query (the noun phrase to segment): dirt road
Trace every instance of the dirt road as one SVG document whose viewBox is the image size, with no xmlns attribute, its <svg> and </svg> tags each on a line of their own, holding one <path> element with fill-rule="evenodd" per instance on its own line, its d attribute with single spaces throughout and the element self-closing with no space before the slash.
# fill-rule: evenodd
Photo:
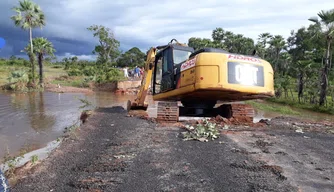
<svg viewBox="0 0 334 192">
<path fill-rule="evenodd" d="M 100 109 L 90 117 L 77 133 L 67 140 L 43 162 L 36 166 L 14 187 L 12 191 L 155 191 L 247 191 L 329 191 L 334 188 L 333 181 L 334 135 L 329 133 L 297 133 L 292 125 L 277 126 L 273 121 L 269 127 L 257 128 L 242 131 L 236 127 L 223 132 L 219 139 L 210 142 L 188 141 L 182 141 L 180 128 L 174 127 L 162 127 L 142 119 L 131 117 L 126 117 L 126 112 L 121 108 L 110 108 L 108 109 Z M 286 122 L 286 120 L 278 119 L 277 124 L 281 121 Z"/>
</svg>

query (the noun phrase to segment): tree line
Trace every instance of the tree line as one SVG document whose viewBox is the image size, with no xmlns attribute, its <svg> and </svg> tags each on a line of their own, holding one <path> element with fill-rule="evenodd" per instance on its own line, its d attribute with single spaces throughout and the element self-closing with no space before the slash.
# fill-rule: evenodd
<svg viewBox="0 0 334 192">
<path fill-rule="evenodd" d="M 52 42 L 50 42 L 46 37 L 35 37 L 34 39 L 32 33 L 34 28 L 42 28 L 46 26 L 46 18 L 45 14 L 39 5 L 30 0 L 19 1 L 19 5 L 12 8 L 16 15 L 11 16 L 10 18 L 16 26 L 21 28 L 24 30 L 29 32 L 29 42 L 26 47 L 23 48 L 22 52 L 25 52 L 29 58 L 29 63 L 23 62 L 25 66 L 29 65 L 29 87 L 34 87 L 36 79 L 35 68 L 37 60 L 39 68 L 39 83 L 40 87 L 44 87 L 43 78 L 43 63 L 46 61 L 55 64 L 63 64 L 70 75 L 81 75 L 89 71 L 89 75 L 95 75 L 94 79 L 100 79 L 100 83 L 102 81 L 115 80 L 114 76 L 121 76 L 120 72 L 111 66 L 118 66 L 122 67 L 127 66 L 133 66 L 137 65 L 141 66 L 144 64 L 145 54 L 136 47 L 134 47 L 124 53 L 119 49 L 120 43 L 114 36 L 110 29 L 101 25 L 92 25 L 86 29 L 91 31 L 98 41 L 98 45 L 96 45 L 92 53 L 97 55 L 97 60 L 93 62 L 85 61 L 78 61 L 78 57 L 64 58 L 62 62 L 51 62 L 56 59 L 54 54 L 56 50 Z M 9 59 L 8 64 L 14 64 L 15 56 L 13 56 Z M 21 60 L 17 60 L 18 63 L 22 64 Z M 99 78 L 95 76 L 99 74 Z"/>
<path fill-rule="evenodd" d="M 283 97 L 293 100 L 297 99 L 300 104 L 306 102 L 323 106 L 329 104 L 334 105 L 334 73 L 332 65 L 333 52 L 332 45 L 334 34 L 334 9 L 326 11 L 322 10 L 317 15 L 308 19 L 312 23 L 308 26 L 299 28 L 297 31 L 292 30 L 290 35 L 286 40 L 282 35 L 265 32 L 258 36 L 257 42 L 241 34 L 236 34 L 230 31 L 225 30 L 222 28 L 217 28 L 212 31 L 212 39 L 207 38 L 191 37 L 188 41 L 188 45 L 195 48 L 195 50 L 206 47 L 220 48 L 233 53 L 245 54 L 249 55 L 256 49 L 257 55 L 271 63 L 275 73 L 275 93 L 278 98 Z"/>
</svg>

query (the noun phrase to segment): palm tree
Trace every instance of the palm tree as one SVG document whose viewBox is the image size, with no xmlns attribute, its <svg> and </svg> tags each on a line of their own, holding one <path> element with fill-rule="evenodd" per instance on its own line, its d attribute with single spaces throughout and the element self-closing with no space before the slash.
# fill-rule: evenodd
<svg viewBox="0 0 334 192">
<path fill-rule="evenodd" d="M 27 54 L 30 55 L 34 52 L 33 50 L 32 33 L 32 29 L 37 27 L 41 27 L 45 26 L 45 16 L 39 5 L 29 0 L 22 0 L 24 1 L 19 1 L 19 6 L 13 8 L 13 9 L 16 13 L 16 15 L 11 16 L 11 18 L 14 22 L 15 25 L 20 27 L 25 30 L 29 29 L 30 41 L 30 53 Z M 34 84 L 34 72 L 35 70 L 33 60 L 31 60 L 32 74 L 32 81 Z"/>
<path fill-rule="evenodd" d="M 334 36 L 334 9 L 330 9 L 332 10 L 326 11 L 323 10 L 318 13 L 318 17 L 312 17 L 308 20 L 313 22 L 320 27 L 321 27 L 322 31 L 321 36 L 325 37 L 326 43 L 327 44 L 326 53 L 325 63 L 323 67 L 321 79 L 321 88 L 320 92 L 319 105 L 324 105 L 325 101 L 328 84 L 328 75 L 330 63 L 331 44 Z M 318 32 L 315 37 L 319 37 L 319 36 Z M 318 18 L 319 16 L 320 20 Z"/>
<path fill-rule="evenodd" d="M 262 58 L 266 58 L 266 51 L 268 40 L 268 39 L 272 38 L 272 35 L 270 33 L 266 32 L 267 33 L 261 33 L 258 37 L 257 49 L 260 49 L 257 51 L 259 51 Z"/>
<path fill-rule="evenodd" d="M 270 45 L 273 49 L 275 53 L 275 59 L 274 70 L 277 71 L 279 62 L 278 63 L 279 59 L 280 53 L 286 46 L 286 43 L 284 38 L 282 38 L 284 37 L 280 35 L 276 35 L 272 37 L 269 43 L 270 43 Z"/>
<path fill-rule="evenodd" d="M 39 66 L 39 79 L 40 79 L 39 83 L 42 88 L 43 86 L 43 60 L 45 55 L 55 56 L 54 55 L 55 50 L 52 43 L 45 38 L 41 37 L 39 37 L 33 39 L 34 53 L 37 57 Z M 25 50 L 29 50 L 30 46 L 30 44 L 28 44 L 28 45 L 25 49 Z"/>
</svg>

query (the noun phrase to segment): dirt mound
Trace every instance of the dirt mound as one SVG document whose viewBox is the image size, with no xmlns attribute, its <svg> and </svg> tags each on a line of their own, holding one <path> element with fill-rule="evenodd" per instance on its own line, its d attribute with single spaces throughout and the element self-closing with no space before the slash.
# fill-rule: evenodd
<svg viewBox="0 0 334 192">
<path fill-rule="evenodd" d="M 225 118 L 219 115 L 217 116 L 208 120 L 211 122 L 215 122 L 215 123 L 223 126 L 226 125 L 240 125 L 254 127 L 263 127 L 267 125 L 268 123 L 268 121 L 264 119 L 261 119 L 259 122 L 255 123 L 253 122 L 252 118 L 247 117 L 243 116 L 238 116 L 230 118 Z"/>
</svg>

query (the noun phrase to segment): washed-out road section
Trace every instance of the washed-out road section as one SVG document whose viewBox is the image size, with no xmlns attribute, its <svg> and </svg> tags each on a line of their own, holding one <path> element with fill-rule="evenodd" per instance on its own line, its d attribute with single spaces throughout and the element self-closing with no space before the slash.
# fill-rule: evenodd
<svg viewBox="0 0 334 192">
<path fill-rule="evenodd" d="M 216 140 L 208 142 L 190 141 L 183 141 L 181 135 L 181 129 L 177 127 L 161 126 L 143 119 L 128 116 L 122 107 L 99 108 L 78 131 L 65 141 L 46 160 L 32 168 L 26 176 L 16 184 L 12 191 L 146 191 L 225 191 L 247 191 L 329 191 L 334 188 L 333 181 L 333 150 L 334 146 L 333 135 L 328 134 L 324 136 L 319 133 L 308 133 L 307 138 L 299 135 L 292 130 L 282 127 L 254 129 L 252 133 L 238 129 L 226 131 Z M 305 174 L 314 174 L 309 177 Z M 307 182 L 301 178 L 309 179 Z"/>
</svg>

